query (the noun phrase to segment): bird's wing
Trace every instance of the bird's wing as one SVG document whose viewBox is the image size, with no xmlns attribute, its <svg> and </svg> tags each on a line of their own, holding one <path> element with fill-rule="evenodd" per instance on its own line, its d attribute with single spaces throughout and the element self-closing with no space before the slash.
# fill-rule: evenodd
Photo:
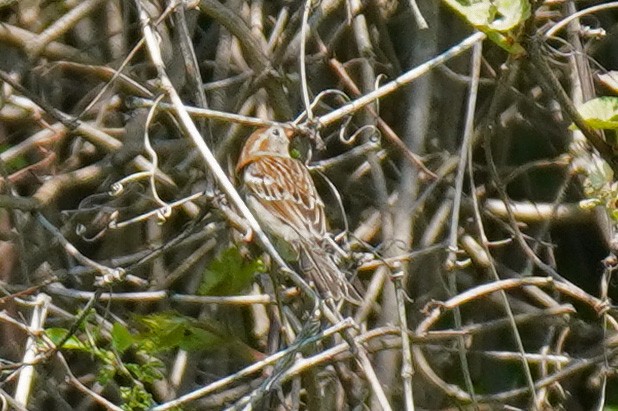
<svg viewBox="0 0 618 411">
<path fill-rule="evenodd" d="M 258 213 L 270 213 L 270 215 L 255 215 L 272 226 L 264 228 L 284 236 L 291 229 L 298 235 L 293 247 L 299 252 L 298 259 L 301 269 L 315 285 L 322 295 L 339 300 L 343 298 L 354 303 L 361 301 L 359 294 L 349 282 L 328 253 L 321 246 L 326 230 L 324 206 L 307 169 L 300 161 L 288 157 L 263 156 L 251 163 L 245 168 L 244 177 L 245 187 L 253 198 L 259 202 Z M 278 230 L 273 226 L 273 221 L 278 221 L 288 228 Z"/>
<path fill-rule="evenodd" d="M 301 242 L 299 261 L 301 270 L 315 285 L 323 297 L 331 297 L 337 301 L 343 298 L 354 304 L 360 304 L 362 299 L 359 293 L 348 280 L 345 275 L 335 263 L 330 255 L 329 255 L 321 248 L 312 243 L 306 242 Z"/>
<path fill-rule="evenodd" d="M 283 157 L 265 156 L 253 162 L 245 168 L 244 183 L 250 194 L 260 202 L 263 207 L 271 213 L 284 224 L 296 231 L 302 237 L 323 240 L 326 231 L 324 205 L 318 194 L 312 179 L 306 167 L 299 160 Z"/>
</svg>

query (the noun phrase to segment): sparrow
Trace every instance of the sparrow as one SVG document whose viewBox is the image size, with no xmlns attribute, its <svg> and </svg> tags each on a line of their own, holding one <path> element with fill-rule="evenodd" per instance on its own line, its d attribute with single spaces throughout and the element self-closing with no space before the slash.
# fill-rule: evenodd
<svg viewBox="0 0 618 411">
<path fill-rule="evenodd" d="M 293 129 L 275 125 L 268 128 L 261 128 L 252 133 L 245 143 L 236 166 L 236 172 L 242 179 L 246 203 L 269 236 L 284 259 L 297 262 L 300 270 L 315 286 L 324 299 L 330 297 L 336 300 L 347 299 L 351 301 L 358 301 L 358 294 L 335 263 L 333 254 L 329 247 L 324 204 L 316 188 L 308 169 L 303 162 L 290 156 L 290 143 L 294 135 Z"/>
</svg>

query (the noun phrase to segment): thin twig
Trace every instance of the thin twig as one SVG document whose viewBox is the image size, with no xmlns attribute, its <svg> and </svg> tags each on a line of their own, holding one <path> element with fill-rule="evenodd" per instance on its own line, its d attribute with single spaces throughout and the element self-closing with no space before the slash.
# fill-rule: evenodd
<svg viewBox="0 0 618 411">
<path fill-rule="evenodd" d="M 420 10 L 416 2 L 416 0 L 409 0 L 410 8 L 412 12 L 418 28 L 424 30 L 429 28 L 429 27 Z"/>
<path fill-rule="evenodd" d="M 57 19 L 41 33 L 37 35 L 35 39 L 29 43 L 28 48 L 30 55 L 34 57 L 38 56 L 45 47 L 51 42 L 61 36 L 73 27 L 78 21 L 82 19 L 88 14 L 92 12 L 104 2 L 104 0 L 84 0 L 79 3 L 71 10 Z"/>
<path fill-rule="evenodd" d="M 359 110 L 369 104 L 391 93 L 422 76 L 437 66 L 462 53 L 473 46 L 477 43 L 483 41 L 486 36 L 482 33 L 478 32 L 463 40 L 463 41 L 427 62 L 412 69 L 390 82 L 367 94 L 362 97 L 347 104 L 339 109 L 329 113 L 316 119 L 321 126 L 325 127 Z"/>
<path fill-rule="evenodd" d="M 464 135 L 458 165 L 455 189 L 455 195 L 451 220 L 449 240 L 449 252 L 446 263 L 450 271 L 448 274 L 448 284 L 451 295 L 457 294 L 457 288 L 455 276 L 455 265 L 458 241 L 458 237 L 460 228 L 459 223 L 459 217 L 461 201 L 463 194 L 463 185 L 466 167 L 471 154 L 478 87 L 478 81 L 480 74 L 480 64 L 482 53 L 482 43 L 477 43 L 473 49 L 471 76 L 472 80 L 470 84 L 468 102 L 466 110 L 466 121 L 464 129 Z M 461 336 L 458 340 L 458 346 L 459 360 L 461 364 L 463 377 L 474 407 L 478 410 L 478 405 L 476 401 L 474 386 L 470 373 L 466 352 L 464 339 Z M 457 308 L 454 312 L 455 329 L 460 329 L 462 325 L 461 313 Z"/>
<path fill-rule="evenodd" d="M 227 386 L 259 371 L 269 365 L 274 364 L 290 353 L 295 351 L 298 348 L 294 346 L 286 349 L 282 350 L 231 375 L 220 379 L 206 386 L 186 394 L 176 399 L 152 408 L 151 411 L 162 411 L 169 410 L 182 405 L 189 403 Z M 350 326 L 350 322 L 341 322 L 311 338 L 317 340 L 323 339 L 329 336 L 340 332 Z"/>
<path fill-rule="evenodd" d="M 571 22 L 578 19 L 583 16 L 605 10 L 613 8 L 618 8 L 618 1 L 595 5 L 581 10 L 568 16 L 554 25 L 548 30 L 544 34 L 545 39 L 548 40 L 555 36 L 557 32 L 558 32 L 567 26 Z"/>
<path fill-rule="evenodd" d="M 402 349 L 402 360 L 401 373 L 404 390 L 404 401 L 406 410 L 411 411 L 415 411 L 413 391 L 413 378 L 414 370 L 412 361 L 412 357 L 410 345 L 410 338 L 408 332 L 408 323 L 406 309 L 407 296 L 402 283 L 403 275 L 403 271 L 392 273 L 392 278 L 395 284 L 398 312 L 401 333 Z"/>
<path fill-rule="evenodd" d="M 45 294 L 41 293 L 36 296 L 33 306 L 34 308 L 29 329 L 29 335 L 26 343 L 26 347 L 22 362 L 25 364 L 31 364 L 36 356 L 37 348 L 36 335 L 41 331 L 46 320 L 49 305 L 52 299 Z M 34 378 L 34 365 L 25 365 L 20 372 L 19 378 L 15 392 L 15 401 L 25 407 L 27 406 Z"/>
<path fill-rule="evenodd" d="M 185 109 L 189 115 L 199 118 L 203 118 L 240 124 L 248 126 L 261 127 L 269 127 L 275 125 L 284 125 L 284 123 L 236 114 L 204 108 L 198 108 L 189 106 L 185 106 Z M 155 104 L 153 100 L 134 97 L 127 102 L 130 106 L 135 108 L 142 107 L 150 108 Z M 163 102 L 158 105 L 159 109 L 171 112 L 175 110 L 174 105 Z"/>
<path fill-rule="evenodd" d="M 124 270 L 121 268 L 111 268 L 98 263 L 90 259 L 81 253 L 80 253 L 78 249 L 66 239 L 62 233 L 41 214 L 37 212 L 37 218 L 42 225 L 51 233 L 52 233 L 57 240 L 62 245 L 66 252 L 82 264 L 96 269 L 102 276 L 108 278 L 108 277 L 119 278 L 123 275 Z"/>
<path fill-rule="evenodd" d="M 274 71 L 268 58 L 261 50 L 263 49 L 246 24 L 236 13 L 217 1 L 213 0 L 200 0 L 200 10 L 209 15 L 236 36 L 239 40 L 249 64 L 260 76 L 266 75 L 265 86 L 272 98 L 272 102 L 279 118 L 286 119 L 292 118 L 292 114 L 283 89 L 281 82 L 276 79 L 274 75 Z"/>
</svg>

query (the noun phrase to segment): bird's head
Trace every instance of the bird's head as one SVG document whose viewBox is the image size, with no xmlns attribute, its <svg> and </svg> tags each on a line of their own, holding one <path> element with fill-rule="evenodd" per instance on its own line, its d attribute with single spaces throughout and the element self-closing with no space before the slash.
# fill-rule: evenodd
<svg viewBox="0 0 618 411">
<path fill-rule="evenodd" d="M 241 153 L 236 168 L 237 173 L 252 162 L 262 156 L 267 156 L 290 157 L 289 151 L 291 138 L 294 136 L 294 131 L 290 128 L 278 125 L 274 125 L 270 127 L 258 129 L 251 134 L 245 143 Z"/>
</svg>

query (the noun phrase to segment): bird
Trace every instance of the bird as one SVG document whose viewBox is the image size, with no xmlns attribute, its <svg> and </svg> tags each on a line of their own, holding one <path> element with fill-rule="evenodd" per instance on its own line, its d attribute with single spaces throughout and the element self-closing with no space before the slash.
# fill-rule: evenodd
<svg viewBox="0 0 618 411">
<path fill-rule="evenodd" d="M 304 163 L 290 155 L 290 144 L 295 135 L 294 129 L 280 125 L 274 125 L 267 128 L 259 128 L 249 136 L 242 149 L 236 167 L 236 174 L 242 178 L 245 201 L 284 259 L 297 262 L 300 270 L 315 286 L 323 298 L 331 297 L 337 301 L 344 299 L 351 301 L 358 301 L 358 294 L 335 262 L 333 253 L 329 246 L 324 203 L 317 190 L 308 169 Z"/>
</svg>

